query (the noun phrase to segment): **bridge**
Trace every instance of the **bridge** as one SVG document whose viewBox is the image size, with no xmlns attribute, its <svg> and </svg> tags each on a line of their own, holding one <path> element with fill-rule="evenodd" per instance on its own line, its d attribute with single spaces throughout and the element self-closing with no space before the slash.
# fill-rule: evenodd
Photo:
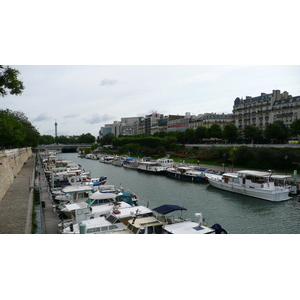
<svg viewBox="0 0 300 300">
<path fill-rule="evenodd" d="M 40 145 L 33 150 L 37 150 L 40 151 L 51 150 L 55 150 L 60 151 L 63 153 L 74 152 L 78 152 L 79 150 L 80 149 L 85 150 L 83 149 L 88 148 L 92 146 L 92 144 L 53 144 L 49 145 Z"/>
</svg>

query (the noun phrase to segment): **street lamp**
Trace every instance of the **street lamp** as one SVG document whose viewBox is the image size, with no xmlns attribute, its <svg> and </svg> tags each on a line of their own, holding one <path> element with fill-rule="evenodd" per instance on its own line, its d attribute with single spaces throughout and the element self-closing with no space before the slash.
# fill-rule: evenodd
<svg viewBox="0 0 300 300">
<path fill-rule="evenodd" d="M 225 161 L 226 153 L 223 153 L 223 162 L 224 172 L 225 174 Z"/>
<path fill-rule="evenodd" d="M 286 176 L 287 174 L 287 163 L 288 155 L 285 155 L 285 164 Z"/>
</svg>

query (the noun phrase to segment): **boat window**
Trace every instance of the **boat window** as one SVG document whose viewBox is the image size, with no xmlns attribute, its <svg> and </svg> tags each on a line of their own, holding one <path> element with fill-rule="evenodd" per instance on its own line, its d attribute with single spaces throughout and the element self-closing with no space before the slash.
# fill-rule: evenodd
<svg viewBox="0 0 300 300">
<path fill-rule="evenodd" d="M 77 215 L 81 215 L 82 214 L 82 210 L 80 209 L 77 210 Z"/>
<path fill-rule="evenodd" d="M 153 226 L 149 226 L 148 228 L 147 226 L 147 234 L 153 234 L 154 230 Z"/>
<path fill-rule="evenodd" d="M 87 233 L 101 232 L 100 231 L 100 227 L 95 227 L 97 228 L 93 228 L 87 229 Z"/>
<path fill-rule="evenodd" d="M 162 234 L 162 225 L 158 225 L 160 226 L 155 226 L 155 227 L 154 230 L 155 228 L 155 233 L 158 234 Z"/>
<path fill-rule="evenodd" d="M 132 232 L 135 234 L 137 234 L 138 230 L 138 228 L 132 226 Z"/>
<path fill-rule="evenodd" d="M 110 215 L 105 219 L 111 223 L 119 223 L 119 220 L 115 217 L 112 215 Z"/>
<path fill-rule="evenodd" d="M 102 228 L 101 226 L 101 231 L 107 231 L 108 230 L 108 226 L 103 226 Z"/>
<path fill-rule="evenodd" d="M 117 226 L 115 225 L 110 225 L 109 228 L 109 230 L 117 229 Z"/>
<path fill-rule="evenodd" d="M 90 209 L 88 208 L 84 208 L 83 211 L 84 214 L 86 214 L 90 212 Z"/>
</svg>

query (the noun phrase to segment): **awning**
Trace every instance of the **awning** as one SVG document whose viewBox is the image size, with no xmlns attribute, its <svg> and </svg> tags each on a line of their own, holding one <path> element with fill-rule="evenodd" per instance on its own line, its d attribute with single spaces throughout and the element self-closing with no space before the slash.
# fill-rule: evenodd
<svg viewBox="0 0 300 300">
<path fill-rule="evenodd" d="M 162 214 L 164 215 L 174 211 L 181 210 L 186 210 L 188 209 L 175 205 L 171 205 L 165 204 L 167 205 L 163 205 L 153 209 L 155 211 L 158 213 Z"/>
</svg>

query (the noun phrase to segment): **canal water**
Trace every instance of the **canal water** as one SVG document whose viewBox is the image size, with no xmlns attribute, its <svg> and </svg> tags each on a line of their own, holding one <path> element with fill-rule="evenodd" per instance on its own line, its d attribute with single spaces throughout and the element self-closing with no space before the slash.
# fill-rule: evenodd
<svg viewBox="0 0 300 300">
<path fill-rule="evenodd" d="M 231 234 L 293 234 L 300 233 L 300 197 L 295 196 L 290 200 L 277 203 L 261 200 L 216 189 L 208 184 L 196 183 L 181 181 L 162 175 L 149 174 L 108 164 L 101 163 L 97 160 L 92 160 L 78 157 L 77 153 L 62 153 L 64 158 L 73 162 L 78 163 L 86 170 L 91 171 L 92 177 L 108 176 L 107 184 L 121 185 L 125 190 L 128 189 L 136 193 L 139 200 L 139 205 L 148 205 L 151 209 L 164 204 L 176 204 L 184 207 L 188 210 L 183 214 L 187 218 L 196 221 L 195 213 L 201 212 L 209 226 L 218 223 Z"/>
</svg>

